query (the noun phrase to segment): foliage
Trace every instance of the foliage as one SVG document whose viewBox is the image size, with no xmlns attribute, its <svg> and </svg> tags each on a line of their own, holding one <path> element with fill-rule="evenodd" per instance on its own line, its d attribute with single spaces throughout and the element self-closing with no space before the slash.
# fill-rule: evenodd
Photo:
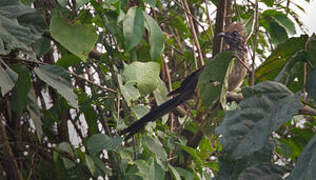
<svg viewBox="0 0 316 180">
<path fill-rule="evenodd" d="M 295 25 L 303 26 L 297 12 L 281 0 L 260 0 L 259 7 L 259 27 L 257 36 L 251 33 L 255 9 L 250 1 L 243 1 L 233 5 L 233 20 L 237 22 L 237 16 L 245 24 L 247 33 L 252 35 L 248 43 L 251 50 L 256 46 L 256 58 L 261 62 L 254 75 L 255 85 L 249 87 L 246 79 L 241 91 L 236 93 L 243 96 L 243 100 L 227 100 L 227 79 L 236 60 L 231 60 L 233 53 L 224 51 L 211 60 L 207 58 L 214 46 L 214 17 L 208 18 L 209 8 L 216 8 L 222 1 L 209 1 L 207 9 L 205 1 L 187 0 L 189 9 L 180 1 L 156 0 L 110 0 L 106 1 L 88 0 L 59 0 L 55 1 L 37 0 L 0 0 L 0 120 L 0 179 L 85 179 L 101 177 L 113 179 L 282 179 L 286 175 L 288 179 L 315 179 L 316 159 L 315 112 L 316 92 L 315 88 L 316 76 L 316 35 L 296 35 Z M 143 132 L 138 134 L 131 140 L 126 140 L 117 133 L 168 99 L 168 91 L 178 87 L 183 79 L 203 63 L 198 59 L 194 31 L 198 31 L 197 39 L 206 64 L 205 71 L 201 74 L 196 97 L 170 115 L 166 115 L 159 120 L 148 124 Z M 303 11 L 299 3 L 287 1 Z M 191 143 L 198 135 L 204 135 L 198 141 Z M 214 108 L 219 102 L 223 108 Z M 194 28 L 190 25 L 191 18 Z"/>
</svg>

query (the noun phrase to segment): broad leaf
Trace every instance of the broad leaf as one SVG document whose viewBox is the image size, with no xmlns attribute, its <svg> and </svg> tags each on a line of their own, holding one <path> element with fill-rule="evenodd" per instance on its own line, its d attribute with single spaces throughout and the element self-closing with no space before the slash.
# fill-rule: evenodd
<svg viewBox="0 0 316 180">
<path fill-rule="evenodd" d="M 72 86 L 70 77 L 68 72 L 67 72 L 62 68 L 57 66 L 51 65 L 42 65 L 34 69 L 34 71 L 39 78 L 50 86 L 57 90 L 59 94 L 65 98 L 72 107 L 78 108 L 78 103 L 76 94 L 73 92 L 73 88 Z"/>
<path fill-rule="evenodd" d="M 138 89 L 133 86 L 134 85 L 130 83 L 123 85 L 122 78 L 123 77 L 119 74 L 118 73 L 117 77 L 120 89 L 121 92 L 125 100 L 129 106 L 132 104 L 132 101 L 136 100 L 140 97 L 140 93 Z"/>
<path fill-rule="evenodd" d="M 249 167 L 242 172 L 239 177 L 238 180 L 247 180 L 254 179 L 261 180 L 259 179 L 274 180 L 281 180 L 284 173 L 284 170 L 279 166 L 274 164 L 268 163 L 263 163 L 255 166 Z"/>
<path fill-rule="evenodd" d="M 16 73 L 10 69 L 10 67 L 4 62 L 0 59 L 0 84 L 1 92 L 2 96 L 6 95 L 14 86 L 16 81 L 18 77 L 17 73 Z M 3 65 L 5 68 L 5 69 L 1 66 Z"/>
<path fill-rule="evenodd" d="M 221 95 L 225 95 L 225 94 L 227 90 L 227 81 L 232 69 L 233 64 L 232 59 L 232 53 L 230 52 L 225 52 L 218 54 L 215 58 L 210 61 L 208 61 L 204 69 L 199 78 L 198 87 L 198 92 L 201 98 L 203 106 L 209 107 L 213 102 L 213 101 Z M 226 82 L 224 81 L 226 78 Z"/>
<path fill-rule="evenodd" d="M 125 66 L 124 71 L 123 73 L 126 80 L 126 84 L 132 83 L 130 84 L 136 84 L 138 88 L 141 93 L 146 94 L 150 93 L 156 89 L 158 85 L 159 81 L 159 77 L 160 67 L 158 63 L 152 62 L 143 63 L 141 62 L 133 62 L 132 64 L 128 65 Z"/>
<path fill-rule="evenodd" d="M 162 32 L 159 26 L 155 20 L 150 16 L 145 13 L 144 13 L 146 28 L 148 29 L 150 37 L 150 51 L 151 59 L 154 60 L 155 60 L 161 56 L 164 46 L 164 41 Z"/>
<path fill-rule="evenodd" d="M 138 43 L 141 41 L 142 37 L 143 39 L 144 29 L 144 18 L 142 10 L 136 7 L 131 7 L 128 11 L 123 22 L 123 33 L 125 40 L 126 47 L 127 51 L 129 51 L 139 44 Z"/>
<path fill-rule="evenodd" d="M 115 137 L 110 137 L 104 134 L 96 134 L 92 136 L 87 140 L 87 148 L 89 152 L 93 155 L 97 155 L 99 153 L 104 149 L 109 150 L 113 150 L 118 147 L 121 143 L 122 142 L 122 138 L 117 136 Z"/>
<path fill-rule="evenodd" d="M 95 29 L 92 25 L 88 24 L 74 24 L 60 15 L 54 14 L 51 20 L 50 29 L 51 34 L 53 38 L 57 41 L 64 47 L 71 52 L 82 59 L 83 61 L 87 60 L 88 56 L 90 52 L 93 48 L 96 42 L 98 37 Z"/>
<path fill-rule="evenodd" d="M 301 50 L 296 53 L 291 57 L 289 58 L 275 79 L 275 81 L 277 81 L 289 87 L 292 91 L 296 92 L 302 89 L 304 81 L 303 78 L 302 73 L 303 75 L 303 67 L 304 69 L 303 63 L 307 58 L 307 53 Z"/>
<path fill-rule="evenodd" d="M 96 169 L 95 164 L 93 160 L 89 155 L 85 154 L 85 163 L 89 170 L 92 175 L 94 175 L 96 171 Z"/>
<path fill-rule="evenodd" d="M 256 70 L 255 75 L 255 79 L 260 82 L 268 80 L 274 80 L 274 79 L 278 74 L 281 70 L 281 69 L 288 59 L 294 55 L 297 52 L 304 49 L 305 47 L 305 43 L 308 37 L 304 35 L 300 37 L 294 37 L 287 40 L 279 45 L 266 60 L 263 64 L 261 64 L 259 68 Z"/>
<path fill-rule="evenodd" d="M 275 22 L 282 27 L 287 31 L 287 33 L 291 34 L 295 34 L 296 32 L 294 23 L 284 14 L 282 12 L 274 10 L 267 10 L 262 13 L 265 16 L 271 17 L 273 20 Z"/>
<path fill-rule="evenodd" d="M 263 0 L 261 1 L 267 5 L 267 6 L 272 7 L 274 3 L 275 0 Z"/>
<path fill-rule="evenodd" d="M 295 95 L 283 85 L 275 82 L 267 81 L 268 82 L 261 83 L 252 88 L 247 88 L 243 89 L 243 94 L 244 98 L 242 102 L 240 102 L 240 109 L 227 112 L 221 125 L 216 130 L 216 134 L 222 134 L 223 151 L 230 153 L 232 158 L 237 159 L 262 149 L 267 142 L 270 133 L 280 128 L 282 124 L 290 120 L 294 114 L 297 114 L 302 105 L 301 104 L 298 96 Z"/>
<path fill-rule="evenodd" d="M 38 106 L 37 97 L 36 97 L 34 89 L 33 88 L 29 91 L 28 95 L 29 103 L 27 107 L 27 109 L 30 115 L 31 119 L 32 119 L 36 129 L 35 128 L 37 135 L 38 139 L 41 140 L 42 136 L 43 136 L 42 123 L 41 119 L 42 115 Z"/>
<path fill-rule="evenodd" d="M 176 180 L 181 180 L 181 178 L 178 172 L 177 171 L 172 165 L 168 164 L 168 167 L 170 171 L 173 175 Z"/>
<path fill-rule="evenodd" d="M 162 145 L 157 139 L 153 139 L 152 137 L 148 136 L 146 136 L 143 141 L 145 146 L 159 158 L 163 161 L 167 161 L 167 154 L 164 149 Z"/>
<path fill-rule="evenodd" d="M 34 42 L 40 38 L 46 27 L 46 25 L 44 20 L 40 13 L 37 12 L 34 8 L 28 7 L 24 5 L 17 0 L 2 0 L 0 3 L 0 54 L 7 55 L 12 49 L 18 49 L 22 50 L 26 52 L 31 52 L 32 49 L 30 45 Z"/>
<path fill-rule="evenodd" d="M 308 77 L 306 84 L 306 90 L 308 94 L 308 98 L 312 100 L 313 100 L 314 103 L 316 103 L 316 67 L 313 71 Z"/>
<path fill-rule="evenodd" d="M 18 79 L 15 85 L 15 87 L 12 94 L 12 109 L 19 114 L 22 114 L 28 103 L 28 95 L 31 85 L 31 74 L 29 70 L 26 66 L 22 65 L 17 65 L 12 68 L 19 74 Z"/>
<path fill-rule="evenodd" d="M 144 2 L 145 2 L 151 6 L 153 8 L 155 8 L 156 4 L 156 0 L 144 0 Z"/>
<path fill-rule="evenodd" d="M 316 176 L 316 170 L 315 172 L 316 166 L 316 135 L 314 135 L 314 136 L 307 145 L 301 154 L 298 160 L 294 169 L 290 175 L 287 179 L 288 180 L 314 180 Z"/>
</svg>

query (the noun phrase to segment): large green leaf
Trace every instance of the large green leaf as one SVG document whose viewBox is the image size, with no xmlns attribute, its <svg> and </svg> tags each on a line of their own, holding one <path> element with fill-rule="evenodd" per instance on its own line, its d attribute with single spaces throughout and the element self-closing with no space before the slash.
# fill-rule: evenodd
<svg viewBox="0 0 316 180">
<path fill-rule="evenodd" d="M 297 91 L 302 89 L 303 87 L 304 82 L 302 74 L 303 74 L 303 62 L 305 62 L 307 55 L 305 51 L 301 50 L 296 53 L 291 57 L 289 58 L 275 79 L 275 81 L 277 81 L 289 87 L 292 91 L 297 92 Z"/>
<path fill-rule="evenodd" d="M 34 8 L 28 7 L 24 5 L 17 0 L 1 0 L 0 3 L 0 54 L 8 54 L 11 50 L 15 49 L 19 49 L 30 53 L 32 49 L 30 45 L 38 39 L 40 38 L 46 27 L 45 21 L 44 20 L 40 13 L 37 12 Z"/>
<path fill-rule="evenodd" d="M 273 10 L 267 10 L 263 12 L 262 15 L 270 17 L 274 20 L 273 21 L 282 27 L 287 31 L 287 33 L 291 34 L 295 34 L 296 32 L 294 23 L 283 13 L 279 11 Z"/>
<path fill-rule="evenodd" d="M 274 79 L 278 74 L 281 70 L 281 69 L 288 59 L 291 57 L 297 52 L 304 49 L 306 40 L 307 40 L 307 37 L 308 36 L 304 35 L 300 37 L 295 37 L 291 38 L 280 44 L 279 45 L 266 60 L 263 64 L 261 64 L 259 68 L 256 70 L 255 75 L 255 79 L 260 82 L 263 81 L 270 80 L 274 80 Z"/>
<path fill-rule="evenodd" d="M 145 13 L 144 14 L 146 26 L 144 26 L 148 29 L 150 37 L 150 51 L 151 59 L 154 60 L 155 60 L 160 57 L 164 48 L 164 41 L 162 32 L 159 26 L 155 20 L 150 16 Z"/>
<path fill-rule="evenodd" d="M 92 136 L 87 140 L 87 148 L 89 152 L 93 155 L 97 155 L 99 153 L 104 149 L 109 150 L 113 150 L 118 147 L 121 143 L 122 142 L 122 138 L 118 136 L 114 137 L 110 137 L 104 134 L 96 134 Z"/>
<path fill-rule="evenodd" d="M 267 5 L 267 6 L 272 7 L 274 3 L 275 0 L 263 0 L 261 1 Z"/>
<path fill-rule="evenodd" d="M 164 161 L 167 161 L 167 154 L 164 149 L 162 145 L 159 140 L 155 139 L 151 138 L 153 137 L 147 136 L 143 139 L 143 141 L 145 146 L 159 158 Z"/>
<path fill-rule="evenodd" d="M 313 100 L 314 103 L 316 103 L 316 67 L 313 72 L 309 75 L 306 83 L 306 90 L 308 94 L 308 98 L 312 100 Z"/>
<path fill-rule="evenodd" d="M 72 156 L 74 156 L 74 152 L 72 147 L 70 143 L 66 142 L 61 142 L 63 143 L 59 143 L 56 147 L 56 150 L 63 152 L 65 152 Z M 72 168 L 76 166 L 75 162 L 74 162 L 71 160 L 65 157 L 61 157 L 63 161 L 65 168 L 68 169 Z"/>
<path fill-rule="evenodd" d="M 2 96 L 6 95 L 14 86 L 16 81 L 18 77 L 17 73 L 16 73 L 10 69 L 10 67 L 4 62 L 0 59 L 0 85 Z M 2 65 L 6 68 L 7 69 L 3 69 Z"/>
<path fill-rule="evenodd" d="M 124 85 L 122 81 L 122 77 L 119 73 L 117 76 L 117 77 L 119 85 L 120 90 L 125 100 L 129 106 L 132 104 L 132 101 L 136 100 L 140 97 L 140 93 L 138 89 L 133 86 L 133 84 L 129 83 Z"/>
<path fill-rule="evenodd" d="M 221 125 L 216 130 L 216 134 L 222 134 L 223 151 L 230 153 L 231 158 L 237 159 L 262 149 L 267 142 L 270 133 L 280 128 L 281 125 L 291 119 L 293 115 L 297 114 L 302 105 L 301 105 L 299 97 L 295 95 L 283 85 L 276 82 L 267 81 L 256 85 L 252 88 L 243 88 L 243 94 L 244 98 L 242 102 L 240 102 L 240 108 L 236 110 L 227 112 Z"/>
<path fill-rule="evenodd" d="M 244 170 L 240 175 L 238 179 L 239 180 L 245 180 L 256 179 L 261 180 L 259 179 L 274 180 L 281 180 L 284 173 L 284 170 L 279 166 L 274 164 L 268 163 L 263 163 L 255 166 L 250 167 Z"/>
<path fill-rule="evenodd" d="M 31 74 L 29 70 L 26 66 L 20 64 L 13 67 L 13 69 L 19 74 L 18 79 L 15 85 L 15 87 L 12 94 L 12 109 L 19 114 L 22 114 L 28 103 L 28 95 L 31 85 Z"/>
<path fill-rule="evenodd" d="M 27 109 L 34 124 L 38 139 L 41 140 L 41 139 L 43 135 L 42 124 L 43 124 L 41 120 L 42 114 L 40 111 L 38 104 L 37 97 L 36 97 L 34 89 L 33 88 L 29 91 L 28 96 L 29 102 L 27 106 Z"/>
<path fill-rule="evenodd" d="M 96 134 L 98 130 L 97 116 L 97 112 L 95 110 L 92 106 L 91 102 L 91 98 L 86 94 L 85 93 L 81 93 L 78 95 L 78 99 L 80 107 L 80 111 L 83 112 L 85 119 L 88 125 L 88 133 L 89 135 Z"/>
<path fill-rule="evenodd" d="M 64 17 L 60 16 L 56 12 L 51 19 L 50 30 L 52 37 L 57 41 L 64 47 L 71 52 L 82 59 L 84 61 L 87 59 L 90 52 L 94 46 L 96 42 L 98 37 L 96 33 L 96 29 L 90 24 L 74 24 L 69 21 Z"/>
<path fill-rule="evenodd" d="M 290 175 L 287 179 L 288 180 L 314 180 L 316 176 L 316 170 L 315 172 L 316 166 L 316 135 L 314 135 L 314 136 L 307 145 L 300 156 L 298 160 L 294 169 Z"/>
<path fill-rule="evenodd" d="M 156 0 L 144 0 L 144 2 L 145 2 L 151 6 L 153 8 L 155 8 L 156 4 Z"/>
<path fill-rule="evenodd" d="M 85 163 L 89 170 L 92 175 L 94 175 L 96 171 L 95 163 L 94 162 L 92 158 L 87 154 L 85 154 Z"/>
<path fill-rule="evenodd" d="M 57 66 L 51 65 L 42 65 L 34 69 L 34 71 L 39 78 L 50 86 L 57 90 L 59 94 L 65 98 L 72 107 L 78 108 L 78 104 L 77 97 L 73 90 L 69 73 L 62 68 Z"/>
<path fill-rule="evenodd" d="M 126 80 L 126 84 L 132 83 L 133 84 L 137 83 L 136 84 L 140 92 L 144 94 L 150 93 L 156 89 L 158 85 L 159 81 L 159 77 L 160 67 L 158 63 L 152 62 L 143 63 L 141 62 L 133 62 L 132 64 L 128 65 L 125 66 L 124 71 L 123 73 Z"/>
<path fill-rule="evenodd" d="M 220 96 L 222 94 L 224 95 L 227 90 L 227 81 L 230 74 L 233 66 L 232 57 L 232 52 L 225 52 L 218 54 L 215 58 L 210 61 L 208 61 L 204 69 L 199 78 L 198 87 L 198 91 L 204 106 L 208 107 L 212 104 L 214 100 Z"/>
<path fill-rule="evenodd" d="M 123 22 L 123 34 L 125 39 L 126 49 L 128 51 L 129 51 L 139 44 L 138 43 L 141 41 L 142 37 L 143 39 L 144 29 L 144 18 L 142 10 L 136 7 L 131 7 L 128 11 Z"/>
</svg>

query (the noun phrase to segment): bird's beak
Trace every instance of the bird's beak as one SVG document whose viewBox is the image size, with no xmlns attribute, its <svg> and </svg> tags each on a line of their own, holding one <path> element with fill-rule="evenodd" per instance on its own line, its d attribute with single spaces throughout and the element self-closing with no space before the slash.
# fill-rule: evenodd
<svg viewBox="0 0 316 180">
<path fill-rule="evenodd" d="M 226 33 L 225 32 L 221 32 L 216 35 L 219 37 L 226 37 Z"/>
</svg>

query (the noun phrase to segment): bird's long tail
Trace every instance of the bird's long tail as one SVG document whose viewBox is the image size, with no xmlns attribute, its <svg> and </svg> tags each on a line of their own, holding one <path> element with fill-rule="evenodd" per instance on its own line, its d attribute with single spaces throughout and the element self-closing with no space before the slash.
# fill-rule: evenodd
<svg viewBox="0 0 316 180">
<path fill-rule="evenodd" d="M 147 114 L 137 121 L 135 122 L 127 128 L 123 130 L 119 133 L 121 135 L 128 134 L 125 139 L 129 139 L 131 137 L 141 129 L 143 129 L 147 123 L 154 120 L 159 118 L 168 113 L 172 111 L 179 105 L 183 103 L 183 102 L 187 100 L 185 99 L 178 95 L 178 96 L 175 97 L 158 106 L 158 107 L 151 112 L 147 113 Z"/>
</svg>

